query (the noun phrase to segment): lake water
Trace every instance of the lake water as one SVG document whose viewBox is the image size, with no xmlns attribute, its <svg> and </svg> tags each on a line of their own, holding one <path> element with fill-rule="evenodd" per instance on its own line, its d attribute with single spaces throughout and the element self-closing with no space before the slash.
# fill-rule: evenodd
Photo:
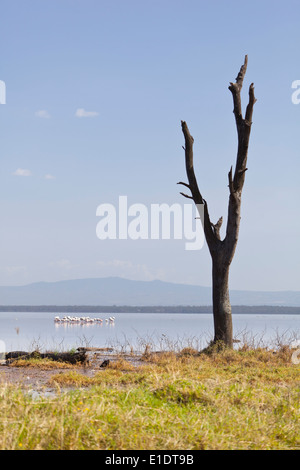
<svg viewBox="0 0 300 470">
<path fill-rule="evenodd" d="M 58 313 L 16 312 L 0 312 L 0 345 L 5 346 L 5 351 L 20 350 L 31 351 L 37 348 L 43 351 L 56 349 L 60 351 L 81 346 L 100 347 L 113 347 L 119 350 L 143 350 L 147 343 L 152 345 L 154 349 L 163 350 L 171 348 L 182 348 L 188 346 L 199 348 L 206 346 L 213 336 L 213 318 L 211 313 L 205 314 L 119 313 L 115 314 L 115 324 L 56 324 L 53 319 Z M 278 315 L 233 314 L 234 337 L 243 341 L 247 338 L 257 343 L 265 345 L 271 344 L 279 337 L 296 339 L 300 338 L 300 315 Z M 84 316 L 99 316 L 87 312 Z M 109 312 L 103 318 L 110 317 Z"/>
</svg>

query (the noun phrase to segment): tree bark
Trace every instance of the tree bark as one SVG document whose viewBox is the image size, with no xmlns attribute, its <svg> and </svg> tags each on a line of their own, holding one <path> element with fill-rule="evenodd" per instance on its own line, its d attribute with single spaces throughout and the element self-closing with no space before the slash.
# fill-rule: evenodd
<svg viewBox="0 0 300 470">
<path fill-rule="evenodd" d="M 253 107 L 256 101 L 252 82 L 249 88 L 249 99 L 244 119 L 242 113 L 240 95 L 249 58 L 245 55 L 245 60 L 234 83 L 230 83 L 229 89 L 233 97 L 234 110 L 238 139 L 238 146 L 234 176 L 231 168 L 228 174 L 229 198 L 226 234 L 225 239 L 221 240 L 220 230 L 223 222 L 222 216 L 215 225 L 211 222 L 207 203 L 200 192 L 194 171 L 193 160 L 193 146 L 194 140 L 185 121 L 181 121 L 182 130 L 185 140 L 185 149 L 186 172 L 189 183 L 179 182 L 191 191 L 191 196 L 181 193 L 185 197 L 193 200 L 195 204 L 204 206 L 204 219 L 202 223 L 206 240 L 212 259 L 212 277 L 214 329 L 214 343 L 221 343 L 231 348 L 233 344 L 233 333 L 231 309 L 229 294 L 229 270 L 235 251 L 239 234 L 241 207 L 241 196 L 245 178 L 249 141 L 252 122 Z"/>
<path fill-rule="evenodd" d="M 212 282 L 213 290 L 212 288 L 213 306 L 214 330 L 214 338 L 213 342 L 217 344 L 224 344 L 231 349 L 233 345 L 233 334 L 232 315 L 229 294 L 229 266 L 225 266 L 221 258 L 217 257 L 212 260 Z"/>
</svg>

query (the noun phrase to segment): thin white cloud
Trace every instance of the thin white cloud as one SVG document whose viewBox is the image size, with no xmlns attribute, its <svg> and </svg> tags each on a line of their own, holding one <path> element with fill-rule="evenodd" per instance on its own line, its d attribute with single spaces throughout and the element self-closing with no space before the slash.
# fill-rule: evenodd
<svg viewBox="0 0 300 470">
<path fill-rule="evenodd" d="M 32 174 L 30 170 L 26 169 L 18 168 L 13 174 L 13 175 L 18 176 L 31 176 Z"/>
<path fill-rule="evenodd" d="M 45 177 L 45 179 L 50 180 L 55 179 L 55 177 L 54 176 L 50 174 L 46 174 Z"/>
<path fill-rule="evenodd" d="M 58 268 L 64 270 L 68 270 L 73 268 L 74 266 L 69 259 L 64 258 L 57 261 L 51 262 L 50 261 L 49 266 L 50 266 L 54 268 Z"/>
<path fill-rule="evenodd" d="M 5 272 L 10 276 L 12 276 L 16 274 L 23 273 L 26 271 L 26 267 L 24 266 L 8 266 L 4 268 Z"/>
<path fill-rule="evenodd" d="M 80 108 L 76 110 L 75 116 L 79 118 L 84 117 L 95 117 L 99 115 L 99 113 L 95 111 L 86 111 L 85 109 L 81 108 Z"/>
<path fill-rule="evenodd" d="M 158 278 L 158 273 L 154 273 L 149 269 L 147 265 L 143 264 L 137 264 L 130 261 L 116 259 L 112 260 L 104 261 L 99 261 L 96 263 L 99 270 L 104 271 L 106 276 L 117 276 L 129 278 L 133 279 L 148 280 L 154 280 Z"/>
<path fill-rule="evenodd" d="M 35 114 L 36 117 L 46 119 L 50 118 L 50 113 L 49 115 L 48 111 L 44 110 L 38 110 L 40 111 L 36 111 Z"/>
</svg>

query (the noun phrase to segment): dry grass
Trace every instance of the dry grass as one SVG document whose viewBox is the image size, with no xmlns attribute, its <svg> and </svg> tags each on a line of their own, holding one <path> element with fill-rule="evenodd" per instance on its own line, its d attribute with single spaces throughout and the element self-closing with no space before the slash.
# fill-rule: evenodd
<svg viewBox="0 0 300 470">
<path fill-rule="evenodd" d="M 80 363 L 72 365 L 69 363 L 61 361 L 57 361 L 50 359 L 43 359 L 37 358 L 25 359 L 19 358 L 21 359 L 17 359 L 10 363 L 10 367 L 23 368 L 32 368 L 44 370 L 57 369 L 68 369 L 77 367 L 82 366 Z"/>
<path fill-rule="evenodd" d="M 109 367 L 110 369 L 115 370 L 120 370 L 124 372 L 127 371 L 134 371 L 135 369 L 134 365 L 128 361 L 121 357 L 116 360 L 117 361 L 111 362 L 110 361 Z"/>
<path fill-rule="evenodd" d="M 240 350 L 206 354 L 199 354 L 191 349 L 175 353 L 148 354 L 139 367 L 135 367 L 129 362 L 121 358 L 91 378 L 74 370 L 55 375 L 51 380 L 57 389 L 56 395 L 35 400 L 17 388 L 6 386 L 0 387 L 0 449 L 149 449 L 153 450 L 210 449 L 300 449 L 300 393 L 299 366 L 291 362 L 292 350 L 287 346 L 280 346 L 276 352 L 263 348 L 250 349 L 244 345 Z"/>
</svg>

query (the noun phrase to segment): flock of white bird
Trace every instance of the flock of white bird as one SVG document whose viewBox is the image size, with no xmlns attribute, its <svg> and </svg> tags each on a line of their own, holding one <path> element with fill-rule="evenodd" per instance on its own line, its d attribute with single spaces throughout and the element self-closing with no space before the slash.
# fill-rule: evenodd
<svg viewBox="0 0 300 470">
<path fill-rule="evenodd" d="M 104 320 L 100 318 L 92 318 L 88 316 L 77 317 L 69 316 L 65 316 L 61 318 L 57 315 L 54 319 L 54 322 L 60 324 L 67 324 L 65 323 L 72 324 L 92 324 L 96 323 L 101 324 L 104 322 L 107 324 L 114 324 L 115 320 L 115 317 L 111 317 L 107 318 Z"/>
</svg>

